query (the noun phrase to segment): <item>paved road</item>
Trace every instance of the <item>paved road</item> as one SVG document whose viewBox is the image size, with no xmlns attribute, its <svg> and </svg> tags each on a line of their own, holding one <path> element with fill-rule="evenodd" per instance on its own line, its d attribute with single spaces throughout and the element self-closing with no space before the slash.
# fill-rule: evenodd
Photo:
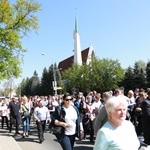
<svg viewBox="0 0 150 150">
<path fill-rule="evenodd" d="M 22 138 L 22 135 L 16 135 L 12 132 L 11 134 L 7 132 L 9 131 L 4 129 L 2 130 L 0 130 L 0 135 L 4 136 L 3 137 L 3 141 L 0 141 L 6 144 L 8 143 L 6 150 L 10 150 L 8 147 L 9 146 L 13 144 L 11 144 L 12 142 L 15 147 L 16 145 L 17 149 L 13 149 L 13 147 L 11 150 L 35 150 L 33 149 L 40 150 L 62 150 L 62 149 L 56 139 L 54 135 L 50 134 L 48 131 L 44 134 L 45 138 L 45 141 L 41 144 L 39 143 L 37 135 L 36 125 L 34 123 L 31 127 L 31 132 L 29 137 L 27 138 Z M 75 146 L 74 150 L 93 150 L 93 144 L 90 143 L 89 140 L 85 140 L 81 141 L 76 140 Z M 0 146 L 0 150 L 2 150 L 4 149 L 1 149 L 2 145 Z M 7 140 L 6 142 L 4 137 L 8 137 L 5 139 Z M 19 144 L 17 145 L 21 148 L 18 148 L 16 144 Z M 150 150 L 150 147 L 147 149 Z M 14 141 L 12 140 L 15 139 Z M 142 137 L 141 138 L 142 140 Z"/>
<path fill-rule="evenodd" d="M 41 144 L 38 143 L 38 140 L 36 135 L 32 136 L 28 137 L 30 138 L 22 139 L 16 139 L 17 143 L 19 144 L 22 149 L 23 150 L 33 150 L 31 149 L 42 150 L 40 149 L 45 150 L 62 150 L 62 149 L 57 141 L 56 142 L 55 136 L 52 135 L 48 133 L 45 133 L 45 141 Z M 77 141 L 77 144 L 76 142 L 74 150 L 92 150 L 93 145 L 92 145 L 85 141 L 81 142 Z"/>
<path fill-rule="evenodd" d="M 38 138 L 37 136 L 36 125 L 33 125 L 31 129 L 30 137 L 28 138 L 23 139 L 23 138 L 19 136 L 15 138 L 18 144 L 21 146 L 22 150 L 31 150 L 36 148 L 36 150 L 51 150 L 49 149 L 54 150 L 62 150 L 62 149 L 56 139 L 54 135 L 50 134 L 48 131 L 44 134 L 45 136 L 45 141 L 41 144 L 39 144 Z M 88 139 L 87 140 L 83 140 L 83 141 L 76 140 L 75 146 L 74 150 L 93 150 L 93 144 L 90 143 Z M 143 140 L 143 137 L 140 137 L 141 140 Z M 150 147 L 147 149 L 150 150 Z"/>
<path fill-rule="evenodd" d="M 11 137 L 12 135 L 13 137 L 17 142 L 22 149 L 23 150 L 30 150 L 34 149 L 39 150 L 62 150 L 62 148 L 61 148 L 59 143 L 57 141 L 54 135 L 49 133 L 48 130 L 45 134 L 44 132 L 45 141 L 41 144 L 39 142 L 37 134 L 36 126 L 35 124 L 31 126 L 31 129 L 30 136 L 26 138 L 22 138 L 22 136 L 20 135 L 14 135 L 14 133 L 11 133 Z M 86 140 L 82 141 L 76 140 L 75 146 L 74 150 L 93 150 L 93 144 L 90 143 L 89 140 Z"/>
</svg>

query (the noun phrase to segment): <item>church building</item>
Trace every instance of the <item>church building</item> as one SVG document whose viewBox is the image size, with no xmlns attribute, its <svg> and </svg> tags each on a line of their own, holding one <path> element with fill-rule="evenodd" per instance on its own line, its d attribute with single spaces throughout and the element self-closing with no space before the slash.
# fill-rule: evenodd
<svg viewBox="0 0 150 150">
<path fill-rule="evenodd" d="M 63 71 L 68 69 L 69 68 L 74 64 L 80 65 L 85 64 L 87 64 L 88 65 L 91 61 L 92 56 L 94 55 L 94 51 L 92 46 L 89 47 L 83 50 L 81 50 L 80 35 L 79 37 L 78 29 L 77 18 L 75 18 L 75 27 L 73 36 L 74 38 L 74 55 L 69 57 L 64 60 L 63 59 L 60 63 L 59 61 L 58 68 L 61 69 Z"/>
</svg>

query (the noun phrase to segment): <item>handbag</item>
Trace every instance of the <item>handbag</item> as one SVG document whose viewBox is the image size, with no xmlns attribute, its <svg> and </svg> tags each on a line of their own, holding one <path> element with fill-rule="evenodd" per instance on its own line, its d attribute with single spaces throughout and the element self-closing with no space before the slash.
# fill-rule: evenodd
<svg viewBox="0 0 150 150">
<path fill-rule="evenodd" d="M 30 117 L 30 112 L 29 111 L 25 111 L 24 114 L 25 117 L 28 118 Z"/>
<path fill-rule="evenodd" d="M 55 122 L 55 117 L 53 115 L 55 114 L 52 114 L 51 118 L 51 122 L 49 124 L 49 132 L 55 135 L 60 134 L 62 134 L 64 131 L 64 127 L 56 125 Z M 58 115 L 59 116 L 58 120 L 64 122 L 64 120 L 62 116 L 62 108 L 63 107 L 59 106 L 56 108 L 58 112 L 57 116 Z"/>
<path fill-rule="evenodd" d="M 25 107 L 27 111 L 24 111 L 23 115 L 27 118 L 31 117 L 30 116 L 30 113 L 28 108 L 24 105 L 24 107 Z"/>
<path fill-rule="evenodd" d="M 62 133 L 62 126 L 59 126 L 55 125 L 54 120 L 51 120 L 50 124 L 49 125 L 49 132 L 55 135 L 56 134 L 58 134 Z"/>
</svg>

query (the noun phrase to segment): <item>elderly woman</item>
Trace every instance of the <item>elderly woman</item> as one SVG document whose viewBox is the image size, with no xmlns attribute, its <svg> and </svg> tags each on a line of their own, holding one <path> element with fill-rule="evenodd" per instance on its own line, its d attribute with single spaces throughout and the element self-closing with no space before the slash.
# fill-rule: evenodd
<svg viewBox="0 0 150 150">
<path fill-rule="evenodd" d="M 108 116 L 108 120 L 104 125 L 98 132 L 95 143 L 94 148 L 94 150 L 138 150 L 140 147 L 140 143 L 137 136 L 133 125 L 130 121 L 126 120 L 125 121 L 127 109 L 128 104 L 126 100 L 121 96 L 117 96 L 119 97 L 113 97 L 108 100 L 105 105 Z"/>
</svg>

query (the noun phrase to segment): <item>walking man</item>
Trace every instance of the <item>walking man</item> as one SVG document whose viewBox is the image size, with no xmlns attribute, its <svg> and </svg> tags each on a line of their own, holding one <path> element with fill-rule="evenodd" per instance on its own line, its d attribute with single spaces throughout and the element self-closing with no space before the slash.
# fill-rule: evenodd
<svg viewBox="0 0 150 150">
<path fill-rule="evenodd" d="M 46 125 L 46 121 L 49 120 L 50 120 L 50 113 L 47 107 L 44 106 L 44 102 L 43 100 L 39 100 L 38 102 L 38 106 L 35 108 L 34 112 L 34 116 L 36 120 L 37 127 L 38 133 L 39 141 L 41 144 L 44 140 L 44 133 Z"/>
<path fill-rule="evenodd" d="M 19 126 L 21 121 L 20 106 L 20 105 L 17 98 L 15 96 L 14 98 L 13 96 L 12 101 L 9 102 L 9 104 L 8 108 L 10 112 L 10 123 L 9 132 L 13 131 L 12 130 L 12 125 L 15 124 L 15 130 L 16 134 L 19 134 Z"/>
</svg>

